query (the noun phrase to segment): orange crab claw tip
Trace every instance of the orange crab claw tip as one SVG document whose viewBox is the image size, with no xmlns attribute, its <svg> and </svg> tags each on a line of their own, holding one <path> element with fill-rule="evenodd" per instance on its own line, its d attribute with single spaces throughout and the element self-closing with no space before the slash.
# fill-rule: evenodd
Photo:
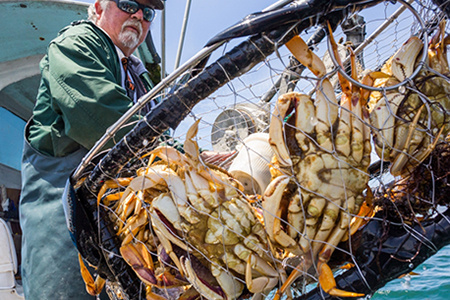
<svg viewBox="0 0 450 300">
<path fill-rule="evenodd" d="M 352 292 L 344 291 L 336 288 L 330 289 L 332 290 L 327 291 L 328 294 L 335 297 L 364 297 L 365 295 L 366 294 Z"/>
<path fill-rule="evenodd" d="M 353 268 L 355 265 L 352 263 L 348 263 L 340 267 L 340 269 L 347 270 Z"/>
<path fill-rule="evenodd" d="M 344 291 L 337 288 L 336 287 L 336 282 L 333 276 L 333 274 L 329 266 L 325 263 L 320 263 L 319 268 L 319 281 L 320 285 L 325 292 L 332 296 L 339 297 L 361 297 L 366 295 L 364 294 L 359 293 Z"/>
<path fill-rule="evenodd" d="M 416 276 L 421 274 L 414 272 L 408 272 L 410 273 L 406 273 L 399 276 L 398 279 L 405 278 L 403 277 L 410 276 Z"/>
</svg>

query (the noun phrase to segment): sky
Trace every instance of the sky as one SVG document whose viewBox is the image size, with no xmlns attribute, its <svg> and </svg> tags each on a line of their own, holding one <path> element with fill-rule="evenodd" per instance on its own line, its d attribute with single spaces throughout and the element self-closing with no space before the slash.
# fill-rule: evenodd
<svg viewBox="0 0 450 300">
<path fill-rule="evenodd" d="M 260 11 L 276 1 L 270 0 L 191 0 L 190 12 L 186 32 L 185 40 L 181 59 L 181 63 L 187 60 L 201 50 L 208 40 L 223 30 L 236 23 L 247 15 L 254 12 Z M 179 43 L 179 39 L 183 22 L 187 1 L 181 0 L 167 0 L 166 5 L 166 63 L 168 72 L 173 71 Z M 157 14 L 157 18 L 154 23 L 152 29 L 156 40 L 160 39 L 161 19 Z"/>
</svg>

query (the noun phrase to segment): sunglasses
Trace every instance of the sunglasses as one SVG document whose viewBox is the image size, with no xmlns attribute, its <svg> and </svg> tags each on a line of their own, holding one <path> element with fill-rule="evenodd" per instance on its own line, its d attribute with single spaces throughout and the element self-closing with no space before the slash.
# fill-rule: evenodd
<svg viewBox="0 0 450 300">
<path fill-rule="evenodd" d="M 141 4 L 134 1 L 126 0 L 113 0 L 116 4 L 118 8 L 127 13 L 132 14 L 136 13 L 139 9 L 141 9 L 143 13 L 143 17 L 145 21 L 151 22 L 154 18 L 156 14 L 155 10 L 152 8 Z"/>
</svg>

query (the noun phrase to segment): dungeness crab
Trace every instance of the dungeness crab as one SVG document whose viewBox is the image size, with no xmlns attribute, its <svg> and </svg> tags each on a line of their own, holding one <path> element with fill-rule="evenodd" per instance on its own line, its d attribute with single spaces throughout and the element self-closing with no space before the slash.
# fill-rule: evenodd
<svg viewBox="0 0 450 300">
<path fill-rule="evenodd" d="M 297 266 L 278 293 L 283 293 L 296 278 L 314 267 L 319 276 L 319 281 L 325 292 L 336 296 L 355 297 L 361 294 L 337 290 L 332 273 L 327 263 L 339 242 L 347 236 L 352 217 L 357 215 L 364 200 L 362 193 L 369 179 L 367 168 L 370 162 L 370 131 L 367 126 L 368 116 L 359 88 L 350 86 L 348 82 L 341 81 L 343 96 L 339 106 L 332 85 L 326 77 L 325 66 L 318 56 L 311 51 L 300 37 L 295 37 L 286 44 L 288 48 L 296 58 L 319 78 L 316 99 L 312 100 L 309 96 L 293 92 L 280 96 L 270 123 L 270 142 L 275 153 L 272 172 L 274 178 L 265 191 L 263 207 L 264 220 L 270 240 L 278 247 L 294 255 L 303 257 L 302 262 Z M 293 112 L 285 124 L 284 119 Z"/>
<path fill-rule="evenodd" d="M 391 171 L 393 175 L 405 175 L 409 173 L 427 157 L 434 148 L 438 140 L 442 141 L 450 130 L 449 114 L 450 108 L 450 85 L 449 78 L 450 74 L 446 51 L 446 46 L 449 42 L 449 37 L 444 39 L 445 29 L 445 22 L 441 22 L 437 33 L 432 39 L 428 48 L 428 58 L 427 63 L 404 91 L 396 90 L 384 92 L 372 92 L 370 102 L 371 109 L 370 120 L 373 127 L 375 150 L 381 158 L 392 162 Z M 424 47 L 423 42 L 417 37 L 413 36 L 388 60 L 376 77 L 380 77 L 374 81 L 374 87 L 392 86 L 402 81 L 413 74 L 414 69 L 418 67 L 419 55 Z"/>
</svg>

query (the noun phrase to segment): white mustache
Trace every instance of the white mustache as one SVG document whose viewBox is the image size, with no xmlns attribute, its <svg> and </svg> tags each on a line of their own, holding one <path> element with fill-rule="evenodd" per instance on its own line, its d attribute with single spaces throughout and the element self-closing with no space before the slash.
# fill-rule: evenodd
<svg viewBox="0 0 450 300">
<path fill-rule="evenodd" d="M 142 30 L 142 25 L 140 21 L 132 19 L 128 19 L 130 20 L 125 21 L 122 27 L 122 32 L 127 26 L 131 26 L 138 29 L 138 36 L 140 37 L 142 33 L 143 29 Z"/>
</svg>

